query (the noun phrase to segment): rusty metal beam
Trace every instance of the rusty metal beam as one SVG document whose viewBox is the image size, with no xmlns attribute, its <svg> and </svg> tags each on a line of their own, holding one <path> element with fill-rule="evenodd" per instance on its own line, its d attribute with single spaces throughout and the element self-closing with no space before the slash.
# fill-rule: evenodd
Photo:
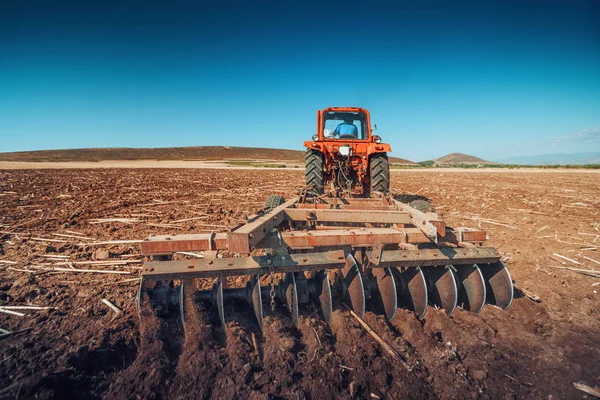
<svg viewBox="0 0 600 400">
<path fill-rule="evenodd" d="M 430 239 L 418 228 L 341 228 L 323 226 L 321 230 L 314 230 L 282 232 L 282 245 L 293 249 L 298 248 L 336 246 L 371 246 L 378 243 L 410 243 L 414 244 L 429 243 Z M 147 255 L 165 255 L 180 251 L 206 251 L 210 249 L 209 242 L 210 234 L 187 234 L 181 235 L 152 236 L 142 243 L 142 252 Z M 462 228 L 454 229 L 447 228 L 444 241 L 448 243 L 468 242 L 473 243 L 483 243 L 486 239 L 485 232 L 480 230 Z M 227 233 L 218 233 L 213 236 L 213 250 L 227 250 Z M 263 240 L 256 245 L 257 248 L 274 248 L 280 245 L 276 235 L 269 233 Z"/>
<path fill-rule="evenodd" d="M 341 228 L 330 227 L 333 229 L 327 230 L 312 230 L 283 232 L 281 236 L 284 245 L 291 248 L 329 247 L 332 246 L 359 246 L 370 247 L 377 243 L 386 244 L 394 244 L 407 242 L 416 243 L 429 243 L 430 241 L 418 228 L 411 228 L 398 229 L 390 228 Z M 277 247 L 277 237 L 274 235 L 270 235 L 257 245 L 257 248 L 270 248 Z"/>
<path fill-rule="evenodd" d="M 271 272 L 280 273 L 342 268 L 345 264 L 345 253 L 341 250 L 327 252 L 229 258 L 217 259 L 204 259 L 180 261 L 151 261 L 143 264 L 142 277 L 148 280 L 177 279 L 208 278 L 245 275 L 266 274 Z M 484 269 L 486 264 L 497 262 L 500 256 L 494 248 L 443 248 L 441 249 L 413 250 L 385 250 L 381 253 L 378 264 L 370 264 L 374 268 L 391 267 L 411 267 L 478 264 Z"/>
<path fill-rule="evenodd" d="M 317 204 L 303 203 L 296 204 L 296 208 L 309 209 L 335 209 L 354 210 L 358 210 L 362 211 L 367 210 L 382 210 L 397 211 L 397 208 L 395 206 L 391 206 L 379 204 L 374 205 L 370 204 L 343 204 L 345 203 L 329 204 L 321 203 Z"/>
<path fill-rule="evenodd" d="M 241 253 L 248 253 L 274 228 L 283 222 L 285 218 L 284 210 L 292 206 L 298 202 L 298 197 L 288 200 L 288 201 L 269 212 L 231 232 L 228 235 L 228 247 L 230 251 Z"/>
<path fill-rule="evenodd" d="M 279 273 L 342 268 L 345 263 L 345 255 L 342 250 L 318 253 L 286 255 L 242 257 L 215 259 L 209 260 L 203 259 L 183 261 L 151 261 L 143 264 L 142 274 L 143 278 L 151 280 L 204 278 L 262 274 L 269 274 L 272 268 L 275 273 Z"/>
<path fill-rule="evenodd" d="M 411 219 L 408 212 L 391 210 L 377 210 L 365 209 L 360 212 L 355 210 L 341 209 L 311 209 L 287 208 L 285 211 L 286 218 L 295 221 L 339 222 L 358 223 L 378 223 L 401 224 L 411 224 Z"/>
<path fill-rule="evenodd" d="M 211 249 L 211 234 L 187 234 L 183 235 L 169 235 L 151 236 L 141 243 L 142 253 L 148 255 L 163 255 L 170 254 L 181 251 L 206 251 Z M 212 250 L 222 250 L 227 248 L 227 233 L 217 233 L 212 238 Z"/>
<path fill-rule="evenodd" d="M 486 232 L 481 230 L 469 228 L 456 228 L 454 229 L 446 228 L 446 234 L 443 239 L 446 242 L 456 243 L 460 242 L 481 243 L 487 241 Z"/>
<path fill-rule="evenodd" d="M 400 267 L 442 266 L 447 265 L 478 264 L 484 269 L 486 264 L 496 263 L 501 256 L 495 248 L 482 247 L 470 248 L 459 248 L 447 247 L 445 248 L 410 250 L 384 250 L 380 257 L 378 267 L 382 264 Z"/>
</svg>

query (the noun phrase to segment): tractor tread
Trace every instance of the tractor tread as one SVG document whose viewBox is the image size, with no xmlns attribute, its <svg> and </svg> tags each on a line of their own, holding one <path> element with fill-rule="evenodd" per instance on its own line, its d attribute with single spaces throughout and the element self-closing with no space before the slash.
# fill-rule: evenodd
<svg viewBox="0 0 600 400">
<path fill-rule="evenodd" d="M 318 151 L 311 149 L 306 150 L 305 163 L 305 174 L 306 182 L 307 186 L 312 186 L 312 194 L 319 195 L 323 193 L 324 183 L 323 160 L 323 155 Z"/>
<path fill-rule="evenodd" d="M 269 212 L 285 202 L 285 198 L 283 196 L 277 195 L 270 195 L 267 199 L 265 205 L 265 212 Z"/>
<path fill-rule="evenodd" d="M 379 191 L 385 193 L 389 193 L 390 183 L 390 178 L 389 163 L 388 159 L 387 154 L 382 153 L 380 154 L 376 154 L 371 157 L 370 164 L 370 178 L 371 192 L 375 191 Z"/>
</svg>

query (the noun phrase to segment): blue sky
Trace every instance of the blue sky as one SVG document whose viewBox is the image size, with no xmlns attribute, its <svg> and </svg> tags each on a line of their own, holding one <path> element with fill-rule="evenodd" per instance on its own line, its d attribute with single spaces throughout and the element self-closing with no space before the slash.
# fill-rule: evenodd
<svg viewBox="0 0 600 400">
<path fill-rule="evenodd" d="M 418 160 L 434 158 L 450 152 L 462 152 L 490 159 L 543 153 L 600 151 L 600 3 L 593 1 L 551 2 L 511 1 L 378 3 L 295 2 L 267 1 L 214 4 L 167 2 L 34 2 L 14 0 L 0 3 L 0 151 L 95 147 L 142 147 L 228 145 L 298 149 L 315 131 L 315 109 L 338 105 L 356 105 L 369 109 L 383 139 L 392 145 L 394 156 Z"/>
</svg>

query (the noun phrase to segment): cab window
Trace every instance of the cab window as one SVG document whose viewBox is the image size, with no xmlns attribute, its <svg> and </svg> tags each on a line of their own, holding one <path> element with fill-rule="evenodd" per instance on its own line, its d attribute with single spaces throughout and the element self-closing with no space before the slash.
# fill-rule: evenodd
<svg viewBox="0 0 600 400">
<path fill-rule="evenodd" d="M 326 140 L 353 140 L 361 140 L 366 139 L 367 133 L 365 129 L 365 113 L 361 112 L 326 112 L 323 116 L 323 135 Z"/>
</svg>

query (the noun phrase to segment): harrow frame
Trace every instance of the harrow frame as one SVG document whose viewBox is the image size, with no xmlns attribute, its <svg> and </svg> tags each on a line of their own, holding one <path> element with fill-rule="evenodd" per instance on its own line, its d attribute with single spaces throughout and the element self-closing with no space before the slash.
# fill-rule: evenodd
<svg viewBox="0 0 600 400">
<path fill-rule="evenodd" d="M 298 320 L 298 304 L 314 299 L 320 302 L 323 316 L 328 323 L 331 319 L 332 303 L 328 271 L 337 270 L 339 274 L 336 284 L 345 300 L 360 317 L 364 316 L 367 300 L 371 301 L 374 309 L 393 319 L 400 302 L 415 311 L 420 319 L 425 315 L 428 303 L 441 306 L 450 316 L 459 304 L 472 312 L 481 312 L 486 301 L 506 310 L 511 306 L 514 292 L 512 280 L 496 249 L 484 246 L 486 233 L 480 229 L 447 227 L 443 217 L 433 212 L 422 212 L 383 193 L 375 192 L 368 198 L 340 197 L 336 191 L 313 199 L 307 199 L 304 190 L 299 196 L 250 217 L 246 223 L 224 233 L 149 236 L 142 244 L 142 252 L 153 259 L 143 264 L 138 306 L 145 292 L 149 293 L 154 308 L 160 311 L 178 307 L 182 320 L 185 316 L 183 296 L 196 278 L 217 278 L 213 290 L 195 292 L 196 299 L 216 303 L 224 327 L 223 301 L 230 298 L 247 300 L 253 307 L 259 326 L 262 331 L 262 302 L 270 297 L 272 307 L 276 298 L 288 308 L 295 324 Z M 204 259 L 172 261 L 173 252 L 205 251 Z M 226 277 L 241 275 L 252 276 L 246 288 L 228 288 Z M 260 275 L 271 275 L 271 286 L 260 287 Z M 274 274 L 284 274 L 278 285 L 273 284 Z M 216 257 L 218 252 L 226 252 L 226 257 Z M 182 281 L 177 287 L 172 280 Z"/>
</svg>

